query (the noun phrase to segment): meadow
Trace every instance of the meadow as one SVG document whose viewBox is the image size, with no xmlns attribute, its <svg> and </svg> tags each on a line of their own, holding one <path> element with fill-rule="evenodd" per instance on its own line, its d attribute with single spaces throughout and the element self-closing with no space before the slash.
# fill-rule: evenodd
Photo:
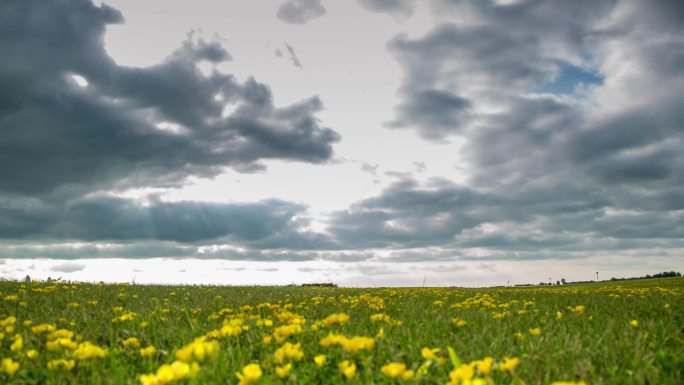
<svg viewBox="0 0 684 385">
<path fill-rule="evenodd" d="M 182 286 L 120 285 L 55 282 L 0 282 L 0 383 L 5 384 L 329 384 L 529 384 L 684 384 L 684 278 L 668 278 L 578 285 L 473 289 L 453 288 L 379 288 Z"/>
</svg>

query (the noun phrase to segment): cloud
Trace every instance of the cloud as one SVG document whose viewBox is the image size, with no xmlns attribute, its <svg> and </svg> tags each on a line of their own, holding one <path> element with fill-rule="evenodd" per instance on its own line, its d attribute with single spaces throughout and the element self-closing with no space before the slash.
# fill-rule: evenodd
<svg viewBox="0 0 684 385">
<path fill-rule="evenodd" d="M 295 51 L 293 47 L 286 43 L 285 44 L 286 48 L 290 56 L 290 59 L 295 67 L 299 67 L 299 68 L 303 69 L 303 67 L 298 57 L 297 56 Z"/>
<path fill-rule="evenodd" d="M 136 187 L 178 186 L 189 176 L 211 177 L 227 167 L 246 172 L 263 169 L 263 160 L 274 159 L 327 163 L 340 136 L 316 119 L 323 103 L 317 96 L 279 108 L 269 87 L 251 78 L 241 81 L 217 70 L 205 73 L 198 68 L 232 59 L 218 41 L 206 41 L 193 34 L 161 63 L 145 68 L 119 66 L 105 53 L 102 42 L 106 24 L 123 21 L 121 13 L 107 6 L 96 7 L 87 2 L 42 3 L 16 0 L 0 12 L 0 24 L 15 32 L 0 42 L 6 58 L 0 65 L 0 105 L 0 164 L 13 166 L 0 168 L 0 254 L 3 258 L 162 257 L 268 261 L 359 261 L 401 263 L 433 260 L 445 267 L 451 261 L 518 261 L 596 259 L 628 254 L 640 258 L 679 255 L 684 246 L 684 177 L 683 52 L 681 46 L 683 8 L 670 2 L 543 2 L 522 0 L 509 4 L 441 0 L 433 2 L 440 24 L 421 36 L 398 35 L 387 44 L 403 72 L 392 128 L 412 130 L 426 140 L 443 143 L 458 136 L 463 183 L 440 179 L 418 180 L 410 173 L 384 172 L 397 180 L 377 195 L 360 200 L 346 209 L 326 214 L 324 231 L 313 231 L 306 205 L 274 199 L 248 203 L 168 202 L 149 197 L 139 201 L 102 193 Z M 410 2 L 368 2 L 377 10 L 405 6 Z M 384 166 L 361 162 L 361 170 L 377 177 Z M 46 23 L 26 23 L 30 17 L 45 17 Z M 425 163 L 415 162 L 416 175 L 425 169 Z M 368 268 L 363 273 L 382 274 L 381 268 Z M 582 80 L 591 72 L 596 81 Z"/>
<path fill-rule="evenodd" d="M 82 264 L 71 262 L 65 262 L 60 264 L 52 266 L 50 270 L 54 272 L 70 273 L 74 272 L 81 271 L 86 267 Z"/>
<path fill-rule="evenodd" d="M 280 6 L 277 11 L 277 17 L 288 24 L 295 24 L 302 25 L 307 23 L 312 20 L 319 18 L 326 14 L 326 9 L 322 4 L 322 0 L 288 0 Z"/>
<path fill-rule="evenodd" d="M 597 26 L 612 10 L 611 3 L 582 1 L 559 4 L 522 1 L 512 5 L 499 5 L 493 2 L 462 2 L 444 0 L 434 2 L 443 21 L 422 37 L 413 38 L 401 34 L 388 42 L 388 48 L 397 58 L 404 71 L 404 79 L 399 90 L 401 102 L 397 107 L 397 119 L 389 126 L 416 129 L 421 136 L 430 140 L 441 140 L 451 135 L 462 135 L 466 130 L 477 126 L 479 116 L 505 106 L 508 99 L 554 81 L 568 67 L 595 72 L 592 54 L 599 38 Z M 460 22 L 464 16 L 473 22 L 467 23 Z"/>
<path fill-rule="evenodd" d="M 366 9 L 374 12 L 385 13 L 389 14 L 397 20 L 405 20 L 413 14 L 414 0 L 360 0 L 360 4 Z"/>
<path fill-rule="evenodd" d="M 151 202 L 144 205 L 127 199 L 111 197 L 95 197 L 80 199 L 69 203 L 64 207 L 53 207 L 33 211 L 22 208 L 15 210 L 5 210 L 0 228 L 4 237 L 14 238 L 89 241 L 118 241 L 151 240 L 185 242 L 194 242 L 226 238 L 243 241 L 255 241 L 262 240 L 279 233 L 296 231 L 295 216 L 306 211 L 303 206 L 277 200 L 271 200 L 248 204 L 227 204 L 196 202 Z"/>
<path fill-rule="evenodd" d="M 0 63 L 0 121 L 4 133 L 0 139 L 0 163 L 12 166 L 0 168 L 0 238 L 9 241 L 34 242 L 51 248 L 4 247 L 3 251 L 20 258 L 26 256 L 68 257 L 68 253 L 85 257 L 191 255 L 197 251 L 175 245 L 219 240 L 247 243 L 258 249 L 260 241 L 280 248 L 289 241 L 303 245 L 322 242 L 316 235 L 295 236 L 305 223 L 304 206 L 275 200 L 243 204 L 227 204 L 151 201 L 144 203 L 112 196 L 101 191 L 118 192 L 132 188 L 180 187 L 188 177 L 213 177 L 229 167 L 244 173 L 264 169 L 262 161 L 272 159 L 318 163 L 329 162 L 333 153 L 332 146 L 341 137 L 333 130 L 322 126 L 316 115 L 324 106 L 317 96 L 276 108 L 270 87 L 250 77 L 240 82 L 232 75 L 219 72 L 216 65 L 233 59 L 219 40 L 206 41 L 194 31 L 163 62 L 145 68 L 118 65 L 104 50 L 104 36 L 107 25 L 123 22 L 123 15 L 112 7 L 79 0 L 51 2 L 12 0 L 0 10 L 0 22 L 7 30 L 0 42 L 0 50 L 9 58 Z M 74 242 L 111 242 L 118 247 L 59 247 Z M 311 258 L 307 256 L 268 254 L 262 258 Z M 242 252 L 227 257 L 248 258 Z M 261 258 L 259 250 L 254 252 L 254 258 Z"/>
<path fill-rule="evenodd" d="M 506 6 L 488 2 L 434 1 L 444 21 L 422 37 L 397 36 L 387 44 L 404 71 L 395 118 L 388 126 L 413 130 L 429 141 L 445 142 L 454 135 L 463 141 L 461 153 L 468 174 L 464 184 L 421 184 L 407 176 L 374 198 L 364 200 L 332 216 L 331 229 L 342 243 L 397 250 L 436 247 L 442 250 L 436 254 L 426 253 L 426 259 L 443 257 L 507 259 L 572 258 L 630 248 L 652 255 L 681 246 L 672 237 L 683 232 L 682 200 L 674 197 L 682 193 L 684 154 L 678 149 L 684 147 L 684 117 L 681 113 L 684 80 L 676 66 L 684 62 L 679 40 L 683 28 L 672 20 L 683 11 L 665 2 L 647 6 L 631 2 L 591 2 L 547 3 L 523 0 Z M 541 87 L 560 80 L 582 85 L 581 90 L 570 93 L 558 87 Z M 592 72 L 598 80 L 587 83 L 580 71 Z M 458 22 L 466 16 L 472 23 Z"/>
<path fill-rule="evenodd" d="M 681 242 L 675 240 L 684 230 L 684 215 L 680 212 L 642 212 L 616 211 L 617 204 L 596 192 L 580 188 L 570 191 L 567 185 L 536 185 L 517 190 L 480 192 L 474 189 L 439 180 L 424 185 L 408 179 L 393 184 L 378 196 L 358 202 L 348 210 L 338 212 L 331 216 L 329 231 L 340 244 L 366 248 L 394 250 L 382 259 L 403 262 L 427 260 L 508 259 L 560 259 L 580 257 L 585 254 L 614 250 L 637 249 L 659 250 L 681 247 Z"/>
<path fill-rule="evenodd" d="M 332 144 L 339 140 L 339 135 L 332 130 L 321 126 L 315 115 L 324 106 L 316 96 L 285 107 L 274 107 L 271 89 L 251 78 L 241 83 L 234 76 L 213 70 L 205 76 L 198 66 L 200 62 L 217 63 L 231 59 L 230 54 L 216 41 L 207 42 L 191 33 L 186 41 L 162 63 L 144 68 L 119 66 L 107 54 L 102 43 L 107 24 L 123 22 L 122 13 L 108 6 L 97 7 L 87 1 L 40 2 L 30 1 L 10 1 L 0 13 L 0 22 L 10 31 L 0 43 L 0 48 L 8 58 L 0 66 L 0 85 L 4 91 L 0 97 L 0 123 L 4 129 L 0 141 L 0 162 L 14 165 L 0 169 L 0 192 L 27 195 L 49 194 L 58 191 L 85 192 L 99 189 L 177 185 L 189 176 L 210 177 L 229 167 L 239 170 L 254 170 L 264 159 L 282 159 L 315 163 L 325 162 L 332 157 Z M 72 75 L 78 75 L 87 82 L 87 86 L 77 85 Z M 234 107 L 234 113 L 224 115 L 227 106 Z M 45 22 L 33 23 L 28 21 L 39 19 Z"/>
<path fill-rule="evenodd" d="M 398 119 L 390 123 L 389 126 L 401 128 L 411 125 L 417 125 L 422 128 L 421 135 L 428 139 L 441 139 L 445 132 L 459 129 L 466 118 L 470 109 L 470 101 L 461 97 L 442 90 L 429 89 L 412 92 L 411 97 L 396 108 L 399 115 Z"/>
</svg>

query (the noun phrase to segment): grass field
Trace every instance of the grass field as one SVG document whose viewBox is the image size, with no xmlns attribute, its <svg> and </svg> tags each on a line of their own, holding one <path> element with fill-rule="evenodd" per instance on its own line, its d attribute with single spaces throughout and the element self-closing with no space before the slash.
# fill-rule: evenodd
<svg viewBox="0 0 684 385">
<path fill-rule="evenodd" d="M 684 278 L 669 278 L 612 283 L 518 288 L 475 289 L 444 288 L 360 289 L 312 287 L 255 287 L 163 286 L 0 282 L 0 384 L 336 384 L 550 384 L 560 381 L 591 384 L 683 384 L 684 376 Z"/>
</svg>

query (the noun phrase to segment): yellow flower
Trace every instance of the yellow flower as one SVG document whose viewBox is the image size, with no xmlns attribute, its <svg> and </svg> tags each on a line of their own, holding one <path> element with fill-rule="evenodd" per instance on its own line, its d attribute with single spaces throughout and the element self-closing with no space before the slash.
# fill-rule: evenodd
<svg viewBox="0 0 684 385">
<path fill-rule="evenodd" d="M 48 369 L 53 370 L 66 370 L 68 371 L 73 369 L 75 365 L 75 360 L 56 359 L 48 361 L 47 365 Z"/>
<path fill-rule="evenodd" d="M 455 318 L 453 318 L 452 321 L 453 324 L 458 327 L 463 327 L 467 325 L 467 321 L 461 319 L 457 317 Z"/>
<path fill-rule="evenodd" d="M 422 357 L 427 360 L 431 360 L 433 361 L 437 360 L 437 358 L 436 354 L 440 352 L 441 349 L 437 348 L 431 349 L 428 347 L 423 347 L 421 351 Z"/>
<path fill-rule="evenodd" d="M 556 314 L 556 318 L 557 320 L 561 320 L 563 317 L 563 313 L 561 311 L 557 311 Z"/>
<path fill-rule="evenodd" d="M 583 305 L 578 305 L 574 307 L 569 306 L 568 308 L 571 312 L 575 313 L 580 314 L 584 313 L 585 309 L 585 306 Z"/>
<path fill-rule="evenodd" d="M 10 347 L 10 349 L 13 353 L 14 352 L 21 350 L 23 346 L 23 339 L 21 335 L 16 335 L 14 338 L 14 340 Z"/>
<path fill-rule="evenodd" d="M 356 336 L 350 339 L 344 337 L 340 342 L 344 350 L 352 354 L 356 353 L 361 350 L 369 350 L 375 347 L 375 338 L 360 336 Z"/>
<path fill-rule="evenodd" d="M 131 321 L 132 320 L 137 316 L 137 313 L 133 312 L 127 312 L 125 313 L 112 319 L 112 322 L 116 323 L 119 322 Z"/>
<path fill-rule="evenodd" d="M 538 328 L 531 328 L 529 329 L 529 333 L 534 336 L 539 336 L 541 333 L 541 329 L 537 327 Z"/>
<path fill-rule="evenodd" d="M 16 317 L 12 316 L 9 316 L 3 320 L 0 320 L 0 328 L 5 328 L 5 327 L 13 325 L 16 321 Z"/>
<path fill-rule="evenodd" d="M 141 375 L 140 380 L 143 385 L 163 385 L 180 380 L 185 378 L 194 376 L 199 371 L 199 367 L 197 363 L 189 364 L 178 360 L 169 365 L 167 364 L 160 366 L 155 374 L 145 374 Z"/>
<path fill-rule="evenodd" d="M 140 377 L 141 384 L 144 385 L 161 385 L 159 380 L 155 374 L 142 374 Z"/>
<path fill-rule="evenodd" d="M 26 352 L 26 356 L 30 359 L 32 359 L 32 360 L 38 357 L 38 351 L 35 349 L 31 349 Z"/>
<path fill-rule="evenodd" d="M 262 339 L 263 344 L 268 345 L 272 342 L 272 336 L 264 336 Z"/>
<path fill-rule="evenodd" d="M 346 337 L 341 335 L 332 333 L 329 333 L 328 336 L 327 336 L 322 339 L 321 338 L 320 344 L 324 347 L 329 347 L 333 345 L 339 344 L 341 340 Z"/>
<path fill-rule="evenodd" d="M 60 329 L 52 332 L 48 335 L 47 339 L 51 341 L 53 340 L 62 339 L 69 339 L 73 338 L 74 334 L 73 332 L 65 329 Z M 35 329 L 36 327 L 32 328 Z"/>
<path fill-rule="evenodd" d="M 387 315 L 383 313 L 378 313 L 370 316 L 370 320 L 373 322 L 383 322 L 381 321 L 387 322 L 391 322 L 391 318 Z"/>
<path fill-rule="evenodd" d="M 283 378 L 288 377 L 292 368 L 292 364 L 288 363 L 287 365 L 283 366 L 276 366 L 275 371 L 276 375 L 280 378 Z"/>
<path fill-rule="evenodd" d="M 40 325 L 33 326 L 31 329 L 34 334 L 39 334 L 48 332 L 49 333 L 50 333 L 56 330 L 56 326 L 51 324 L 38 324 Z"/>
<path fill-rule="evenodd" d="M 256 382 L 262 375 L 262 371 L 258 363 L 253 363 L 245 366 L 242 370 L 242 372 L 237 372 L 236 375 L 240 381 L 239 380 L 239 385 L 247 385 Z"/>
<path fill-rule="evenodd" d="M 520 364 L 520 360 L 518 358 L 514 357 L 515 358 L 510 358 L 506 357 L 503 362 L 499 364 L 498 369 L 505 372 L 510 372 L 514 371 L 516 367 Z"/>
<path fill-rule="evenodd" d="M 332 314 L 324 319 L 325 320 L 322 320 L 323 325 L 327 326 L 338 325 L 343 325 L 347 323 L 349 321 L 350 317 L 348 314 L 344 313 L 335 313 L 337 314 Z"/>
<path fill-rule="evenodd" d="M 315 362 L 317 366 L 321 367 L 325 364 L 326 360 L 326 356 L 321 354 L 314 357 L 314 362 Z"/>
<path fill-rule="evenodd" d="M 274 331 L 273 336 L 278 343 L 282 343 L 289 337 L 295 334 L 302 332 L 302 328 L 300 324 L 296 323 L 297 324 L 293 324 L 285 325 L 277 327 Z"/>
<path fill-rule="evenodd" d="M 381 372 L 386 376 L 390 378 L 400 378 L 404 380 L 408 380 L 412 378 L 415 373 L 411 370 L 407 370 L 405 363 L 392 362 L 381 367 Z"/>
<path fill-rule="evenodd" d="M 20 367 L 19 363 L 14 361 L 10 358 L 3 358 L 2 361 L 1 365 L 2 371 L 6 373 L 10 376 L 12 376 L 18 371 Z"/>
<path fill-rule="evenodd" d="M 277 349 L 274 354 L 276 364 L 281 364 L 289 359 L 293 360 L 298 361 L 302 359 L 304 355 L 303 351 L 301 351 L 301 343 L 295 344 L 287 342 Z"/>
<path fill-rule="evenodd" d="M 353 378 L 356 374 L 356 369 L 357 369 L 356 365 L 353 361 L 349 360 L 344 360 L 339 364 L 339 368 L 341 372 L 345 377 L 349 379 Z"/>
<path fill-rule="evenodd" d="M 76 359 L 81 360 L 85 360 L 93 358 L 101 358 L 107 356 L 107 350 L 106 350 L 91 343 L 86 341 L 78 345 L 78 347 L 74 350 L 73 354 Z"/>
<path fill-rule="evenodd" d="M 634 328 L 638 327 L 638 321 L 636 320 L 631 320 L 630 323 L 630 325 Z"/>
<path fill-rule="evenodd" d="M 491 374 L 493 365 L 493 361 L 494 361 L 492 357 L 485 357 L 485 358 L 481 360 L 475 361 L 475 364 L 479 373 L 483 375 L 488 376 Z"/>
<path fill-rule="evenodd" d="M 219 345 L 217 341 L 204 342 L 206 337 L 199 337 L 189 344 L 176 351 L 176 358 L 181 361 L 188 363 L 195 362 L 202 362 L 207 357 L 214 357 L 218 354 Z"/>
<path fill-rule="evenodd" d="M 57 338 L 57 339 L 50 341 L 46 344 L 47 349 L 50 350 L 58 350 L 62 348 L 75 349 L 78 347 L 78 344 L 74 341 L 68 338 Z"/>
<path fill-rule="evenodd" d="M 132 347 L 139 348 L 141 345 L 139 340 L 135 337 L 130 337 L 126 339 L 121 343 L 126 347 Z"/>
<path fill-rule="evenodd" d="M 156 352 L 156 348 L 153 346 L 151 345 L 144 348 L 142 348 L 139 350 L 141 358 L 142 357 L 149 357 L 153 355 Z"/>
</svg>

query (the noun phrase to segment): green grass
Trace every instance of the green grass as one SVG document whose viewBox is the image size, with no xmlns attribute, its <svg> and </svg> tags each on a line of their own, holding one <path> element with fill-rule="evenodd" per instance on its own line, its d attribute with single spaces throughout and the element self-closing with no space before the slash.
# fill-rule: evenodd
<svg viewBox="0 0 684 385">
<path fill-rule="evenodd" d="M 247 328 L 240 335 L 218 339 L 218 354 L 199 363 L 199 373 L 178 382 L 184 384 L 232 384 L 238 381 L 235 373 L 250 363 L 259 363 L 263 372 L 258 384 L 397 384 L 446 384 L 454 367 L 447 356 L 447 347 L 453 348 L 462 363 L 492 357 L 499 363 L 506 357 L 518 357 L 521 363 L 512 374 L 495 370 L 488 379 L 498 384 L 550 384 L 555 381 L 584 381 L 589 384 L 684 384 L 684 278 L 669 278 L 560 286 L 484 289 L 417 288 L 407 289 L 371 289 L 279 287 L 159 286 L 0 282 L 0 322 L 13 315 L 17 321 L 1 328 L 0 356 L 21 363 L 15 374 L 0 373 L 0 384 L 140 384 L 140 374 L 154 373 L 161 365 L 173 363 L 176 351 L 200 336 L 222 327 L 224 321 L 239 318 Z M 282 379 L 275 376 L 274 352 L 280 345 L 275 341 L 265 346 L 262 337 L 272 335 L 273 328 L 281 325 L 275 314 L 287 310 L 307 319 L 302 332 L 289 337 L 290 342 L 301 343 L 304 359 L 294 362 L 290 377 Z M 109 351 L 106 357 L 75 361 L 75 369 L 63 371 L 47 369 L 48 360 L 74 358 L 72 349 L 47 350 L 47 336 L 35 334 L 31 327 L 45 322 L 77 333 L 76 343 L 88 341 Z M 422 347 L 439 348 L 444 365 L 435 362 L 424 375 L 405 381 L 387 378 L 379 368 L 390 362 L 402 362 L 415 371 L 426 361 L 421 354 Z M 375 337 L 382 327 L 384 333 L 373 349 L 355 354 L 345 353 L 339 346 L 326 348 L 319 343 L 330 332 L 353 336 Z M 136 336 L 144 346 L 153 345 L 158 352 L 150 358 L 141 358 L 137 349 L 123 347 L 123 339 Z M 319 323 L 330 314 L 342 312 L 351 316 L 348 324 L 325 327 Z M 348 358 L 359 366 L 355 377 L 349 380 L 341 375 L 337 364 Z M 383 313 L 402 324 L 371 322 L 371 314 Z M 318 354 L 326 354 L 328 362 L 320 369 L 312 360 Z M 111 321 L 127 311 L 138 314 L 130 321 Z M 16 334 L 23 338 L 22 349 L 10 350 Z M 257 326 L 257 319 L 272 319 L 273 326 Z M 25 356 L 32 348 L 39 352 L 34 360 Z M 567 310 L 580 304 L 586 308 L 582 313 Z M 463 327 L 455 326 L 454 317 L 467 322 Z M 230 307 L 233 312 L 219 316 L 219 310 Z M 537 337 L 529 332 L 536 327 L 542 331 Z M 243 305 L 251 305 L 252 309 L 240 310 Z M 472 298 L 487 298 L 478 302 Z"/>
</svg>

